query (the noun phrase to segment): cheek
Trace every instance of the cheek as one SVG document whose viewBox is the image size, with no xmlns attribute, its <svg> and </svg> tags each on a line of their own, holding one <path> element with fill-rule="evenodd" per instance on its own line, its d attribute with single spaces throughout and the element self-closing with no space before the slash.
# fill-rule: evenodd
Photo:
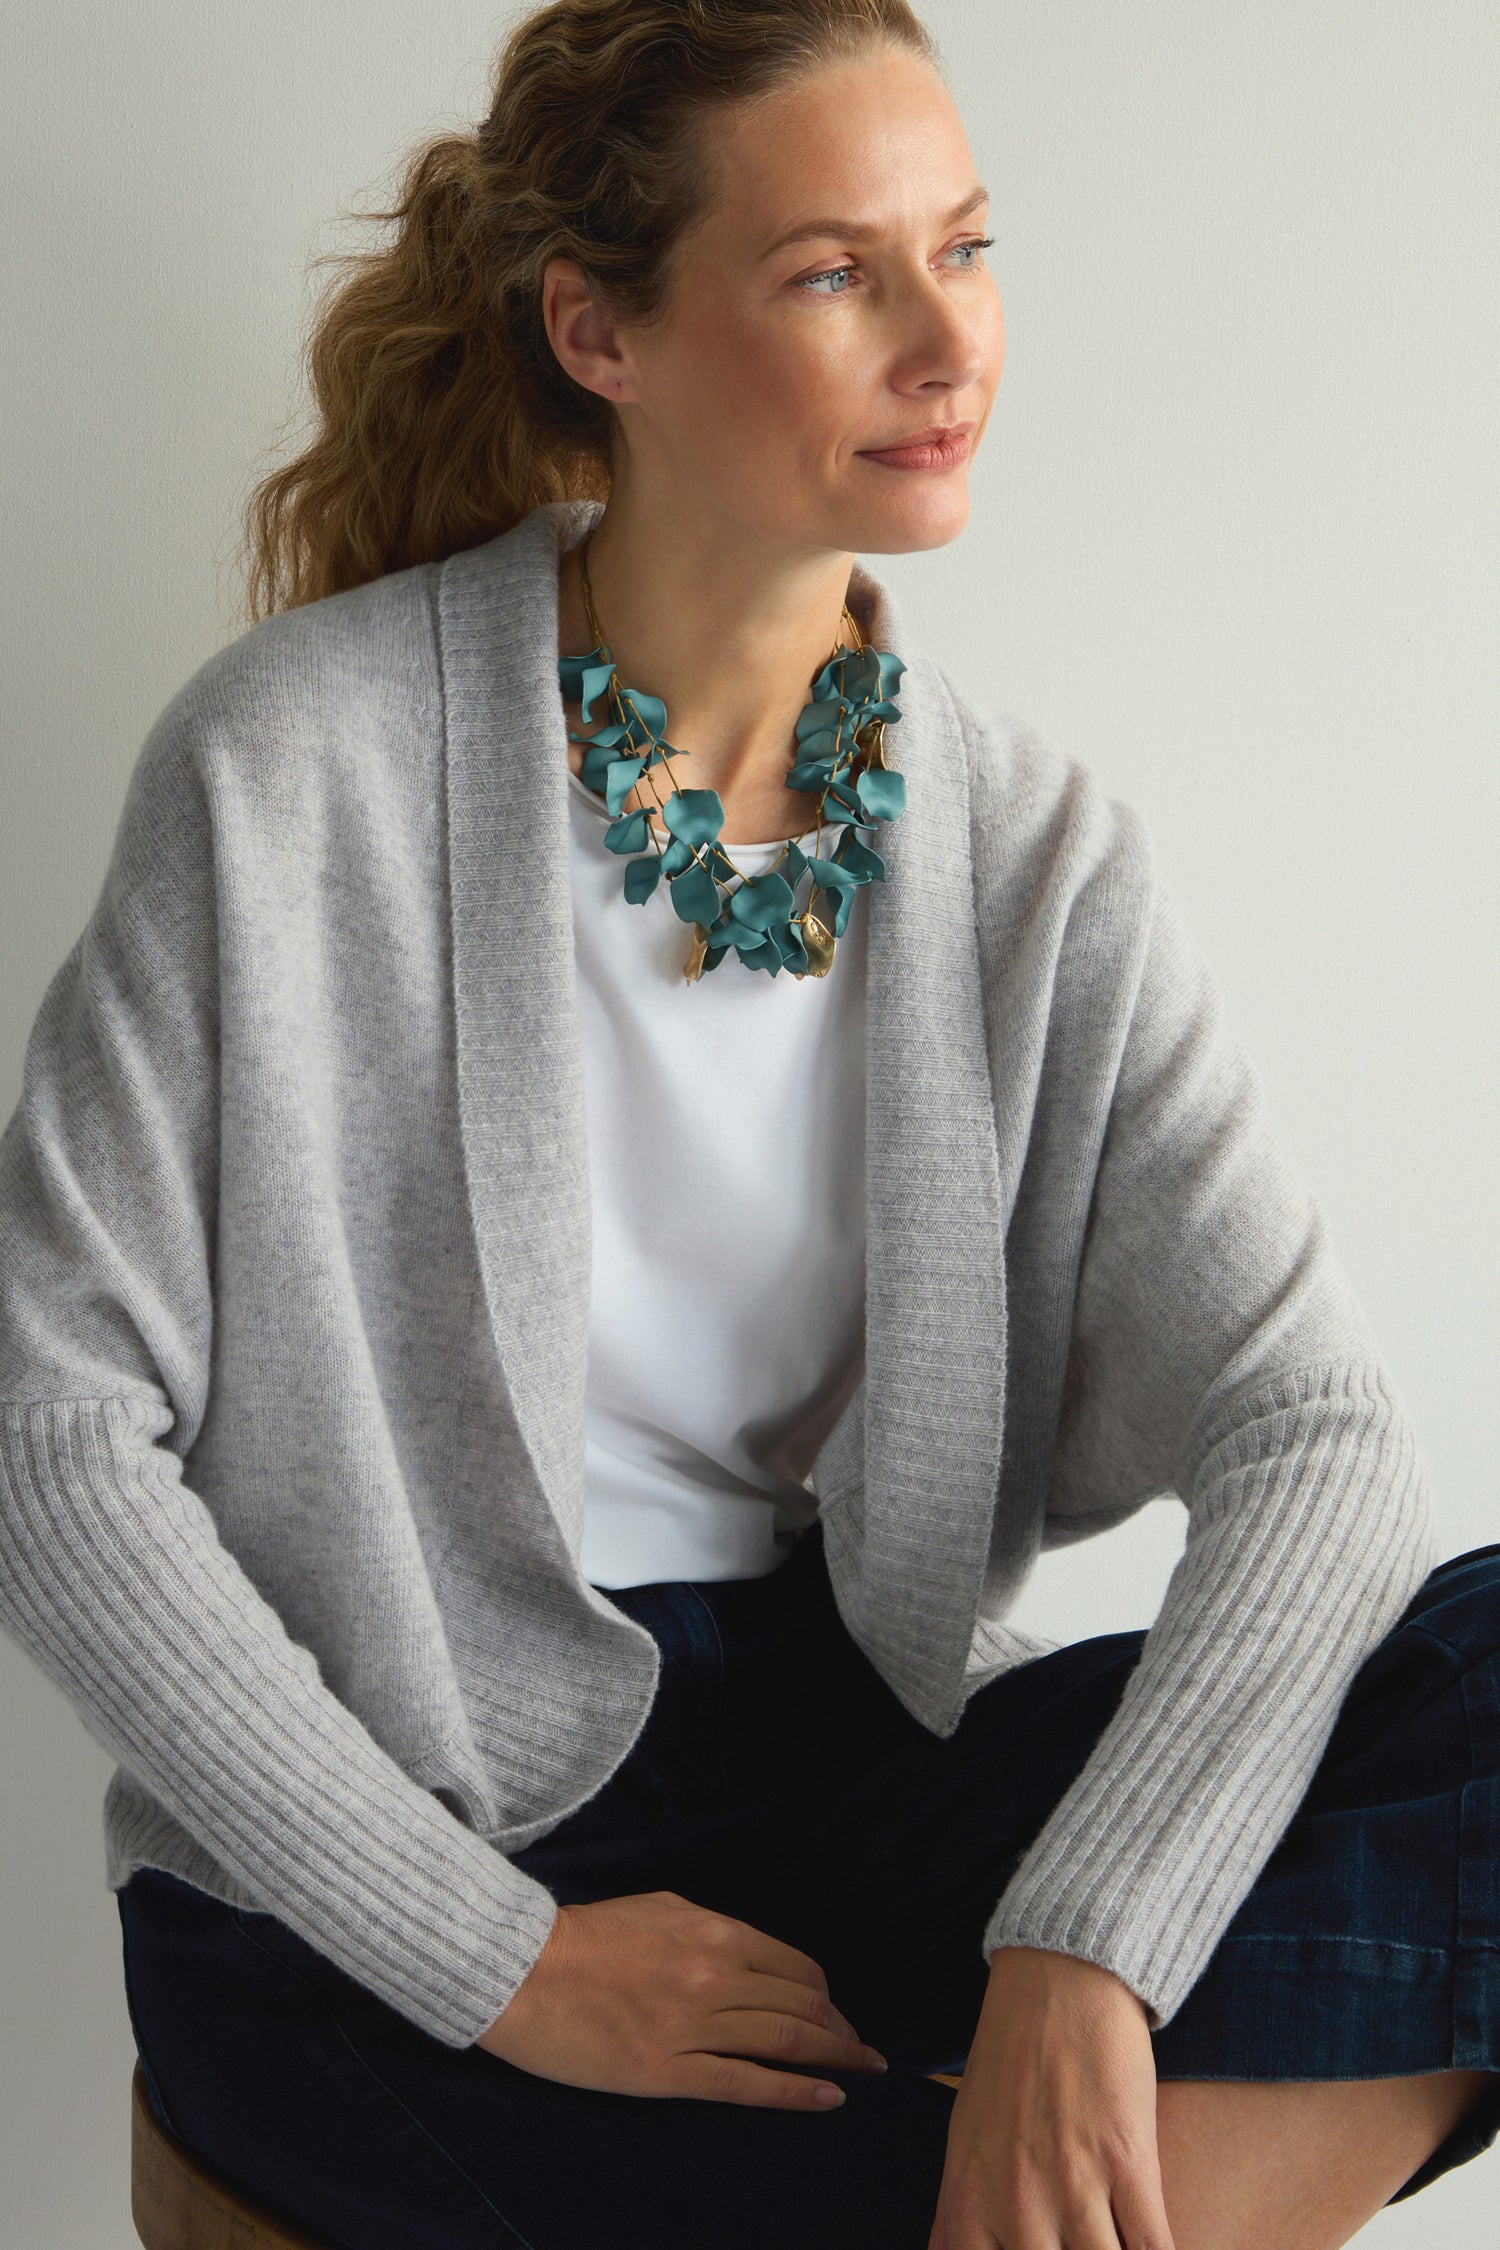
<svg viewBox="0 0 1500 2250">
<path fill-rule="evenodd" d="M 814 440 L 843 423 L 839 408 L 846 395 L 847 377 L 825 352 L 814 347 L 814 339 L 798 336 L 792 323 L 792 332 L 761 339 L 754 358 L 754 383 L 760 397 L 762 418 L 784 434 L 790 447 L 799 435 Z M 752 363 L 747 352 L 741 371 Z"/>
<path fill-rule="evenodd" d="M 850 376 L 813 316 L 758 323 L 734 319 L 725 308 L 721 316 L 697 321 L 677 364 L 674 403 L 703 445 L 726 440 L 737 451 L 752 443 L 764 462 L 772 453 L 793 456 L 844 425 Z"/>
</svg>

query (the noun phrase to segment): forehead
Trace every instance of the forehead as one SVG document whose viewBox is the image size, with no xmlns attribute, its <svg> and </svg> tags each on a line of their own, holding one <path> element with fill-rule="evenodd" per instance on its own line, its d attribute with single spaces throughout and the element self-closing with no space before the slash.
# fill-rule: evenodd
<svg viewBox="0 0 1500 2250">
<path fill-rule="evenodd" d="M 712 128 L 720 170 L 720 192 L 712 218 L 716 230 L 757 255 L 786 230 L 824 216 L 891 227 L 920 222 L 946 210 L 974 184 L 974 167 L 960 115 L 940 74 L 917 54 L 883 48 L 865 57 L 823 65 L 780 88 L 731 108 Z"/>
</svg>

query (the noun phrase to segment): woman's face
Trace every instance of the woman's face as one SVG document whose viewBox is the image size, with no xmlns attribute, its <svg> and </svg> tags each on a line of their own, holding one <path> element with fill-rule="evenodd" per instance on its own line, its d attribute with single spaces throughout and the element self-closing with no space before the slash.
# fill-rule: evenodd
<svg viewBox="0 0 1500 2250">
<path fill-rule="evenodd" d="M 988 213 L 957 111 L 937 71 L 906 51 L 879 47 L 862 60 L 825 67 L 792 87 L 725 113 L 711 125 L 724 191 L 711 216 L 678 244 L 666 320 L 652 328 L 615 330 L 623 365 L 617 384 L 600 383 L 620 411 L 632 497 L 708 504 L 744 532 L 811 547 L 870 552 L 925 550 L 953 540 L 968 521 L 968 467 L 986 426 L 1004 359 L 1004 324 L 998 290 L 979 247 Z M 941 424 L 970 424 L 968 452 L 902 467 L 870 457 Z"/>
</svg>

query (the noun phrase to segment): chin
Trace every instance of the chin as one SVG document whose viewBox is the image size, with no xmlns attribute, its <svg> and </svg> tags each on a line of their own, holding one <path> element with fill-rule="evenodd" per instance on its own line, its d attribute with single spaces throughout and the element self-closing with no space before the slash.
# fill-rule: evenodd
<svg viewBox="0 0 1500 2250">
<path fill-rule="evenodd" d="M 872 507 L 866 498 L 859 507 L 849 509 L 845 535 L 841 534 L 840 544 L 856 553 L 904 553 L 936 550 L 949 544 L 965 530 L 971 513 L 967 479 L 951 471 L 947 490 L 898 492 L 882 507 Z M 915 488 L 923 481 L 915 474 L 908 479 Z"/>
</svg>

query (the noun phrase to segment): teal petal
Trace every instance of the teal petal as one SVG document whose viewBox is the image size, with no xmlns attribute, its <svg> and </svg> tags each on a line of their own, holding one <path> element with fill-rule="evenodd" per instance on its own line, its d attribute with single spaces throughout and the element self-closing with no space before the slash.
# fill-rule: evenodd
<svg viewBox="0 0 1500 2250">
<path fill-rule="evenodd" d="M 657 747 L 658 739 L 643 719 L 632 713 L 625 721 L 622 732 L 632 747 L 649 753 Z"/>
<path fill-rule="evenodd" d="M 864 809 L 876 820 L 890 820 L 900 814 L 905 804 L 905 779 L 898 771 L 881 768 L 869 768 L 860 775 L 856 784 L 856 793 Z"/>
<path fill-rule="evenodd" d="M 842 693 L 843 666 L 852 655 L 853 651 L 841 650 L 826 661 L 812 684 L 811 695 L 813 701 L 818 702 L 839 698 Z"/>
<path fill-rule="evenodd" d="M 899 692 L 901 680 L 907 668 L 905 662 L 891 652 L 875 650 L 874 654 L 879 668 L 878 692 L 882 699 L 893 697 Z"/>
<path fill-rule="evenodd" d="M 719 892 L 712 879 L 702 867 L 695 865 L 671 883 L 670 892 L 675 911 L 684 922 L 700 922 L 707 928 L 717 916 L 719 909 Z"/>
<path fill-rule="evenodd" d="M 647 857 L 635 858 L 625 869 L 623 889 L 625 896 L 630 903 L 644 903 L 655 889 L 662 871 L 660 859 L 653 853 Z"/>
<path fill-rule="evenodd" d="M 807 867 L 812 871 L 816 885 L 825 890 L 857 887 L 860 878 L 838 861 L 820 857 L 809 857 Z"/>
<path fill-rule="evenodd" d="M 835 781 L 827 792 L 829 798 L 857 821 L 864 821 L 868 817 L 855 790 L 842 781 Z"/>
<path fill-rule="evenodd" d="M 777 872 L 769 872 L 755 880 L 742 883 L 728 900 L 728 911 L 749 928 L 763 932 L 775 921 L 784 919 L 792 907 L 794 895 L 790 884 Z"/>
<path fill-rule="evenodd" d="M 663 809 L 663 820 L 673 835 L 694 846 L 704 846 L 713 842 L 721 833 L 724 821 L 724 809 L 718 793 L 711 789 L 687 789 L 677 791 L 667 799 Z"/>
<path fill-rule="evenodd" d="M 868 646 L 849 657 L 844 669 L 842 690 L 853 700 L 872 707 L 866 715 L 887 715 L 877 707 L 898 690 L 900 681 L 907 667 L 903 661 L 891 653 Z"/>
<path fill-rule="evenodd" d="M 694 863 L 695 856 L 692 847 L 682 839 L 674 837 L 665 847 L 662 854 L 663 873 L 670 878 L 678 876 Z"/>
<path fill-rule="evenodd" d="M 884 880 L 886 872 L 885 862 L 879 854 L 859 842 L 848 830 L 838 849 L 837 858 L 839 864 L 855 875 L 856 881 Z"/>
<path fill-rule="evenodd" d="M 830 749 L 841 731 L 853 732 L 847 725 L 849 714 L 847 706 L 840 699 L 831 704 L 814 704 L 806 706 L 796 722 L 795 732 L 798 742 L 805 746 L 827 743 Z"/>
<path fill-rule="evenodd" d="M 782 965 L 780 953 L 768 936 L 747 931 L 745 939 L 737 944 L 741 964 L 749 968 L 764 968 L 778 973 Z"/>
<path fill-rule="evenodd" d="M 633 724 L 641 730 L 636 739 L 659 739 L 664 733 L 667 717 L 665 703 L 655 695 L 624 687 L 620 692 L 622 701 L 631 715 Z"/>
<path fill-rule="evenodd" d="M 837 896 L 831 925 L 832 933 L 836 939 L 843 936 L 856 894 L 855 889 L 848 889 L 840 892 Z"/>
<path fill-rule="evenodd" d="M 834 779 L 834 761 L 830 759 L 800 760 L 792 766 L 786 778 L 786 785 L 793 789 L 820 795 Z"/>
<path fill-rule="evenodd" d="M 643 809 L 638 809 L 612 822 L 605 831 L 604 840 L 607 849 L 618 854 L 637 854 L 650 848 L 651 842 L 647 812 Z"/>
<path fill-rule="evenodd" d="M 592 701 L 605 692 L 615 670 L 614 662 L 606 658 L 604 648 L 597 646 L 582 658 L 560 658 L 558 667 L 561 686 L 565 700 L 581 702 L 582 717 L 587 724 L 592 718 Z"/>
<path fill-rule="evenodd" d="M 613 761 L 605 775 L 604 792 L 609 811 L 616 815 L 621 813 L 625 799 L 631 792 L 644 766 L 644 760 L 640 758 L 620 758 Z"/>
<path fill-rule="evenodd" d="M 580 768 L 580 777 L 586 786 L 601 794 L 605 792 L 608 775 L 623 753 L 595 744 L 585 749 Z"/>
<path fill-rule="evenodd" d="M 775 946 L 783 965 L 805 972 L 807 965 L 805 944 L 795 923 L 789 920 L 771 925 L 766 934 Z"/>
<path fill-rule="evenodd" d="M 803 852 L 800 846 L 793 840 L 788 845 L 785 866 L 786 879 L 795 887 L 809 863 L 809 856 Z"/>
</svg>

